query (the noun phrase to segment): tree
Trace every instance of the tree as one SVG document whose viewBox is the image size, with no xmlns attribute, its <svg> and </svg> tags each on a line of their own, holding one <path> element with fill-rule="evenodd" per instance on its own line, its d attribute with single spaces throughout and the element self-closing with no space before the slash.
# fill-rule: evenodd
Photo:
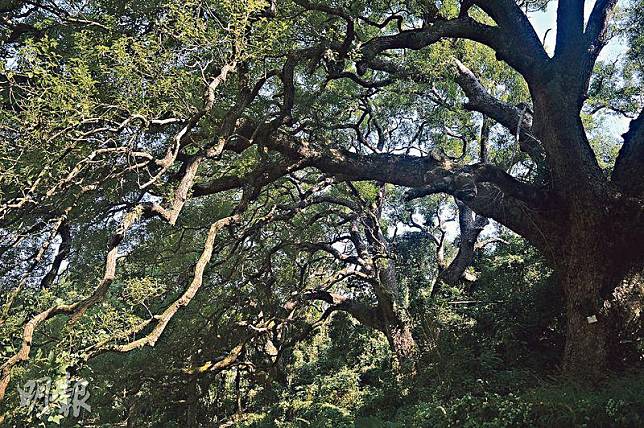
<svg viewBox="0 0 644 428">
<path fill-rule="evenodd" d="M 278 140 L 267 144 L 289 157 L 306 159 L 323 171 L 359 179 L 372 179 L 415 188 L 412 198 L 441 191 L 456 194 L 474 211 L 494 219 L 529 240 L 551 260 L 567 296 L 567 342 L 563 365 L 571 372 L 599 374 L 606 366 L 612 331 L 604 305 L 609 304 L 611 294 L 622 280 L 641 271 L 642 249 L 642 112 L 632 121 L 610 177 L 603 172 L 590 145 L 580 116 L 596 59 L 608 38 L 608 23 L 616 2 L 597 2 L 584 26 L 584 2 L 561 2 L 557 5 L 558 32 L 554 57 L 549 57 L 522 10 L 513 2 L 469 2 L 462 5 L 457 18 L 448 18 L 435 14 L 426 19 L 422 28 L 400 31 L 395 34 L 374 37 L 362 44 L 356 67 L 360 75 L 370 69 L 415 74 L 379 57 L 381 53 L 396 49 L 421 49 L 448 37 L 473 40 L 489 47 L 524 78 L 530 91 L 533 107 L 520 109 L 494 99 L 462 63 L 457 63 L 459 75 L 457 81 L 468 97 L 467 108 L 481 112 L 511 130 L 516 130 L 523 149 L 536 164 L 543 164 L 543 174 L 537 182 L 526 183 L 487 163 L 476 163 L 458 168 L 448 159 L 439 156 L 417 157 L 375 154 L 361 155 L 326 147 L 315 150 L 294 141 Z M 345 44 L 353 42 L 352 19 L 339 9 L 325 12 L 348 21 Z M 475 4 L 497 24 L 484 24 L 471 17 L 469 13 Z M 326 9 L 306 3 L 304 7 L 310 9 Z M 336 54 L 343 59 L 342 44 Z"/>
<path fill-rule="evenodd" d="M 439 193 L 453 196 L 460 210 L 461 235 L 459 252 L 451 266 L 441 266 L 443 282 L 459 281 L 471 260 L 482 228 L 490 218 L 528 240 L 550 262 L 567 297 L 567 339 L 563 366 L 573 374 L 595 378 L 605 370 L 616 328 L 609 320 L 614 291 L 622 284 L 640 285 L 644 257 L 644 138 L 637 86 L 641 79 L 640 37 L 635 4 L 619 30 L 630 37 L 628 60 L 612 69 L 596 62 L 611 33 L 616 1 L 596 1 L 586 23 L 583 1 L 558 1 L 555 54 L 549 56 L 524 11 L 547 4 L 505 0 L 442 2 L 440 6 L 410 2 L 339 2 L 328 5 L 306 1 L 124 2 L 96 2 L 85 8 L 58 2 L 8 3 L 3 21 L 1 191 L 2 256 L 10 268 L 3 275 L 4 304 L 1 324 L 16 346 L 2 365 L 1 397 L 15 367 L 30 358 L 34 335 L 61 317 L 69 330 L 111 301 L 110 294 L 133 274 L 126 263 L 133 248 L 150 249 L 156 232 L 170 241 L 187 229 L 201 231 L 188 250 L 197 255 L 189 264 L 175 254 L 183 273 L 155 297 L 155 313 L 135 312 L 138 322 L 123 328 L 122 334 L 78 347 L 86 359 L 104 352 L 127 352 L 156 344 L 173 318 L 210 284 L 221 265 L 235 260 L 234 251 L 261 248 L 268 262 L 259 265 L 244 257 L 269 290 L 273 283 L 272 260 L 289 254 L 286 248 L 304 248 L 296 233 L 301 216 L 311 216 L 303 229 L 311 233 L 308 250 L 321 248 L 332 257 L 321 262 L 307 250 L 315 265 L 330 275 L 330 286 L 367 275 L 367 298 L 376 300 L 374 327 L 384 332 L 401 360 L 413 355 L 415 346 L 400 299 L 394 263 L 390 261 L 386 210 L 381 204 L 354 206 L 359 194 L 346 195 L 345 183 L 372 181 L 381 190 L 386 182 L 404 190 L 408 202 Z M 596 114 L 606 109 L 634 117 L 614 163 L 600 162 L 588 136 L 592 125 L 584 108 Z M 321 300 L 350 313 L 358 304 L 320 289 L 318 274 L 305 269 L 298 287 L 268 293 L 271 311 L 279 315 L 292 300 L 299 316 L 307 311 L 299 304 Z M 245 344 L 287 327 L 293 316 L 270 318 L 265 310 L 259 325 L 228 351 L 233 365 Z M 327 243 L 335 232 L 349 224 L 350 253 L 343 255 Z M 173 277 L 158 261 L 151 275 L 166 283 Z M 334 282 L 338 261 L 351 267 L 351 274 Z M 278 240 L 266 248 L 259 242 L 266 236 Z M 329 202 L 327 192 L 341 192 L 342 198 Z M 88 234 L 100 241 L 88 246 Z M 44 292 L 54 287 L 57 299 Z"/>
</svg>

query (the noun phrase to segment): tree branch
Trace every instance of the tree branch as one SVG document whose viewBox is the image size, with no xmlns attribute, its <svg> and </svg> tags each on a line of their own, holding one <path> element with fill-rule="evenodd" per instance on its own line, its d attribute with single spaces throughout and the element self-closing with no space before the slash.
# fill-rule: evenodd
<svg viewBox="0 0 644 428">
<path fill-rule="evenodd" d="M 493 219 L 526 237 L 541 249 L 552 246 L 547 243 L 553 237 L 548 233 L 559 229 L 548 219 L 552 209 L 546 199 L 546 194 L 541 188 L 519 181 L 499 168 L 488 164 L 477 164 L 460 167 L 436 153 L 423 157 L 406 155 L 380 154 L 363 155 L 340 148 L 316 147 L 308 142 L 287 134 L 273 135 L 261 144 L 295 161 L 302 167 L 314 167 L 341 180 L 372 180 L 413 188 L 407 197 L 414 198 L 436 193 L 447 193 L 455 196 L 483 216 Z M 251 145 L 250 140 L 242 138 L 237 144 L 237 150 Z M 252 127 L 247 124 L 245 133 L 253 135 Z"/>
<path fill-rule="evenodd" d="M 90 356 L 94 356 L 99 353 L 108 352 L 116 352 L 125 353 L 146 346 L 155 346 L 168 324 L 181 307 L 188 305 L 201 287 L 203 280 L 204 271 L 212 256 L 215 239 L 219 231 L 223 228 L 237 222 L 242 218 L 238 213 L 218 220 L 212 223 L 206 238 L 203 250 L 195 266 L 194 271 L 193 278 L 190 284 L 181 296 L 171 304 L 160 314 L 154 317 L 156 323 L 152 330 L 144 336 L 129 343 L 120 345 L 116 344 L 111 345 L 107 345 L 93 352 Z M 150 323 L 148 319 L 138 326 L 141 327 L 137 331 L 140 331 Z"/>
<path fill-rule="evenodd" d="M 472 3 L 477 5 L 493 19 L 503 32 L 509 44 L 515 52 L 519 52 L 522 57 L 535 65 L 548 61 L 548 56 L 543 47 L 542 43 L 526 15 L 514 0 L 473 0 Z M 465 0 L 461 9 L 461 15 L 465 14 L 468 0 Z"/>
<path fill-rule="evenodd" d="M 438 20 L 430 25 L 421 29 L 405 30 L 393 35 L 380 36 L 372 39 L 365 43 L 361 48 L 362 58 L 356 65 L 359 74 L 365 73 L 369 62 L 382 52 L 393 49 L 407 49 L 418 50 L 437 42 L 444 38 L 458 38 L 472 40 L 483 44 L 493 49 L 496 53 L 498 58 L 505 61 L 519 72 L 529 81 L 535 76 L 536 71 L 540 69 L 541 62 L 546 59 L 537 52 L 517 48 L 522 44 L 514 39 L 514 35 L 505 33 L 500 27 L 491 26 L 478 22 L 468 16 L 462 16 L 456 19 L 444 20 Z"/>
<path fill-rule="evenodd" d="M 330 310 L 335 311 L 340 310 L 348 313 L 363 325 L 385 332 L 385 326 L 379 315 L 380 311 L 375 307 L 341 295 L 322 290 L 315 290 L 305 294 L 303 297 L 306 300 L 321 300 L 331 305 Z"/>
<path fill-rule="evenodd" d="M 555 58 L 563 60 L 567 62 L 573 59 L 575 55 L 583 45 L 584 5 L 584 0 L 559 0 L 557 11 L 557 28 L 555 52 Z"/>
<path fill-rule="evenodd" d="M 456 202 L 459 210 L 459 225 L 460 229 L 459 248 L 456 256 L 450 263 L 448 267 L 439 273 L 438 280 L 442 281 L 448 284 L 456 284 L 463 278 L 467 280 L 475 279 L 466 276 L 466 269 L 472 264 L 477 243 L 478 237 L 489 221 L 484 217 L 477 215 L 467 206 L 463 203 L 457 200 Z"/>
<path fill-rule="evenodd" d="M 518 129 L 519 141 L 521 150 L 527 153 L 538 164 L 543 162 L 544 158 L 543 149 L 540 142 L 531 132 L 532 122 L 532 115 L 516 107 L 503 102 L 490 95 L 473 73 L 461 62 L 455 59 L 458 72 L 456 81 L 468 97 L 468 102 L 463 106 L 469 110 L 477 111 L 496 121 L 505 127 L 513 134 L 517 133 Z"/>
<path fill-rule="evenodd" d="M 597 0 L 594 5 L 587 23 L 585 33 L 585 44 L 589 53 L 595 58 L 596 58 L 600 51 L 605 45 L 607 41 L 606 39 L 608 23 L 611 13 L 614 9 L 617 3 L 617 0 Z"/>
<path fill-rule="evenodd" d="M 104 297 L 115 275 L 118 251 L 118 247 L 123 240 L 126 232 L 132 225 L 136 219 L 136 210 L 125 215 L 116 233 L 111 236 L 106 260 L 103 278 L 90 296 L 81 301 L 71 304 L 59 304 L 51 307 L 39 313 L 30 319 L 23 327 L 22 342 L 20 349 L 0 366 L 0 401 L 2 400 L 10 381 L 12 369 L 18 364 L 29 359 L 34 333 L 40 324 L 59 315 L 71 315 L 70 322 L 77 320 L 86 310 Z"/>
<path fill-rule="evenodd" d="M 70 227 L 67 221 L 63 221 L 58 229 L 58 232 L 61 238 L 61 242 L 57 250 L 56 254 L 46 275 L 42 279 L 40 283 L 40 288 L 45 289 L 51 286 L 56 278 L 60 269 L 62 263 L 69 254 L 71 243 Z"/>
</svg>

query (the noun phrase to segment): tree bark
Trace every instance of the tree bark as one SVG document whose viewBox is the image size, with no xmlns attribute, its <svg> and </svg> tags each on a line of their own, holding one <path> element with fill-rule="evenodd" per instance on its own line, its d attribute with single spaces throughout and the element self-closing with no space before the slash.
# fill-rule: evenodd
<svg viewBox="0 0 644 428">
<path fill-rule="evenodd" d="M 562 365 L 565 372 L 582 381 L 595 381 L 604 377 L 609 369 L 616 369 L 620 367 L 625 343 L 620 339 L 641 336 L 641 304 L 644 294 L 643 265 L 641 259 L 626 259 L 622 251 L 618 251 L 612 242 L 601 242 L 597 234 L 587 234 L 571 241 L 574 245 L 561 252 L 563 262 L 556 269 L 561 286 L 565 293 L 567 326 L 566 331 L 566 341 Z"/>
<path fill-rule="evenodd" d="M 437 283 L 443 282 L 447 284 L 454 285 L 463 279 L 470 281 L 476 278 L 472 275 L 468 276 L 466 269 L 473 263 L 478 237 L 489 221 L 484 217 L 478 215 L 460 201 L 456 200 L 459 212 L 459 221 L 460 233 L 458 253 L 448 266 L 438 274 Z M 435 286 L 436 291 L 439 288 Z"/>
<path fill-rule="evenodd" d="M 610 330 L 609 320 L 603 308 L 603 303 L 600 297 L 600 290 L 605 284 L 605 276 L 591 267 L 595 261 L 580 256 L 579 262 L 569 265 L 561 276 L 560 281 L 566 297 L 566 340 L 563 361 L 563 367 L 564 371 L 577 377 L 581 380 L 588 380 L 600 378 L 607 367 L 608 345 Z"/>
<path fill-rule="evenodd" d="M 389 257 L 390 252 L 389 244 L 382 231 L 380 221 L 384 201 L 386 197 L 386 187 L 381 184 L 377 201 L 372 208 L 371 215 L 365 219 L 367 241 L 371 248 L 373 253 L 385 258 L 375 258 L 375 264 L 378 280 L 374 289 L 382 315 L 385 328 L 385 334 L 395 354 L 400 367 L 406 372 L 414 372 L 417 355 L 417 345 L 412 334 L 412 328 L 411 319 L 407 311 L 405 296 L 398 278 L 394 260 Z"/>
<path fill-rule="evenodd" d="M 378 301 L 378 306 L 381 312 L 384 326 L 384 332 L 401 368 L 405 370 L 413 370 L 417 354 L 417 345 L 412 334 L 412 328 L 410 319 L 404 307 L 395 270 L 394 262 L 387 260 L 386 265 L 381 271 L 379 275 L 380 279 L 380 286 L 376 287 L 375 291 Z"/>
<path fill-rule="evenodd" d="M 412 331 L 410 324 L 399 317 L 392 323 L 388 324 L 387 333 L 388 342 L 394 351 L 398 362 L 401 368 L 405 371 L 413 371 L 416 363 L 417 353 L 417 345 L 415 339 L 413 338 Z"/>
<path fill-rule="evenodd" d="M 557 201 L 554 214 L 560 223 L 559 230 L 549 234 L 551 250 L 545 255 L 554 267 L 566 300 L 566 340 L 562 366 L 565 372 L 582 381 L 600 379 L 608 366 L 609 338 L 613 334 L 605 306 L 604 290 L 614 289 L 622 274 L 620 262 L 614 258 L 617 247 L 615 236 L 622 232 L 616 226 L 618 221 L 609 209 L 611 203 L 606 182 L 589 143 L 579 116 L 581 102 L 575 90 L 565 90 L 572 84 L 569 80 L 574 77 L 562 71 L 553 75 L 551 79 L 531 88 L 535 114 L 533 130 L 545 148 L 551 172 L 552 197 Z"/>
</svg>

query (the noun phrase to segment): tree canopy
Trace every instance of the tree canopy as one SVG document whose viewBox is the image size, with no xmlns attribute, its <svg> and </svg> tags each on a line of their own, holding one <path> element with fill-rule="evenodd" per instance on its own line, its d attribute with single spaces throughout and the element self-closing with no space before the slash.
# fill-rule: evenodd
<svg viewBox="0 0 644 428">
<path fill-rule="evenodd" d="M 641 0 L 525 0 L 372 1 L 244 0 L 6 0 L 0 2 L 0 421 L 15 425 L 78 422 L 55 412 L 67 403 L 54 400 L 40 413 L 18 405 L 23 382 L 41 377 L 88 379 L 94 407 L 82 419 L 91 424 L 247 424 L 287 426 L 326 420 L 335 427 L 388 408 L 401 426 L 520 425 L 580 424 L 578 420 L 555 420 L 557 401 L 540 416 L 536 404 L 547 389 L 508 397 L 507 385 L 532 385 L 525 374 L 563 375 L 585 385 L 601 385 L 612 372 L 631 373 L 612 387 L 626 398 L 581 409 L 606 424 L 641 424 L 642 401 L 629 395 L 630 382 L 641 383 L 642 341 L 641 303 L 644 296 L 644 127 L 643 123 L 644 5 Z M 545 34 L 535 30 L 533 18 L 557 10 Z M 434 397 L 407 407 L 402 404 L 415 388 Z M 494 402 L 492 416 L 477 413 L 481 400 Z M 462 386 L 450 391 L 450 379 Z"/>
</svg>

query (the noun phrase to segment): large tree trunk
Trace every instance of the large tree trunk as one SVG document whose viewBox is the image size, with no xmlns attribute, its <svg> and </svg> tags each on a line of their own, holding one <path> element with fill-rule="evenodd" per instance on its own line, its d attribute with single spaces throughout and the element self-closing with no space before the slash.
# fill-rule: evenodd
<svg viewBox="0 0 644 428">
<path fill-rule="evenodd" d="M 544 146 L 550 167 L 550 185 L 554 202 L 551 215 L 560 221 L 559 229 L 550 232 L 543 252 L 554 266 L 566 300 L 566 341 L 563 359 L 563 370 L 581 380 L 592 380 L 601 377 L 607 369 L 609 341 L 612 330 L 602 294 L 609 289 L 613 289 L 620 278 L 619 267 L 613 261 L 614 243 L 613 239 L 615 219 L 607 214 L 610 201 L 607 184 L 588 141 L 579 114 L 582 101 L 577 92 L 570 90 L 569 74 L 560 75 L 555 73 L 552 78 L 531 89 L 534 103 L 534 114 L 533 131 Z"/>
<path fill-rule="evenodd" d="M 606 375 L 606 370 L 618 368 L 622 359 L 624 343 L 641 334 L 641 303 L 644 292 L 644 283 L 642 275 L 642 266 L 635 268 L 624 268 L 623 260 L 617 259 L 611 244 L 601 243 L 598 237 L 594 237 L 595 249 L 603 246 L 604 253 L 589 250 L 590 244 L 585 244 L 580 239 L 574 254 L 564 254 L 570 258 L 559 266 L 559 278 L 566 297 L 566 315 L 567 319 L 566 340 L 563 362 L 564 371 L 583 381 L 594 381 Z"/>
<path fill-rule="evenodd" d="M 605 284 L 605 276 L 595 270 L 592 265 L 597 261 L 587 260 L 587 264 L 572 264 L 561 274 L 560 281 L 566 297 L 566 316 L 567 320 L 565 349 L 563 360 L 563 367 L 566 372 L 583 378 L 594 379 L 603 373 L 607 365 L 608 345 L 610 330 L 609 322 L 603 309 L 603 303 L 600 297 L 600 290 Z"/>
</svg>

